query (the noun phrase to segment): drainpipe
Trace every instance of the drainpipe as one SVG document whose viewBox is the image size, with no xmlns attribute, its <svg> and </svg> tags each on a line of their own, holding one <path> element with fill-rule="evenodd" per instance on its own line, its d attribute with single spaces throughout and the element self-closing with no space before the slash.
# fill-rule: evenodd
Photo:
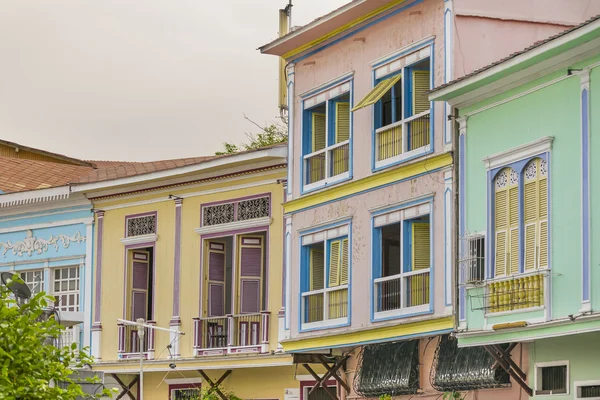
<svg viewBox="0 0 600 400">
<path fill-rule="evenodd" d="M 460 132 L 458 127 L 458 123 L 454 117 L 452 125 L 453 131 L 452 154 L 453 158 L 453 183 L 454 203 L 453 207 L 454 223 L 454 244 L 453 248 L 454 256 L 454 282 L 453 286 L 454 294 L 454 302 L 453 307 L 455 322 L 455 331 L 457 331 L 460 323 L 459 314 L 460 310 L 459 306 L 460 294 L 459 288 L 460 280 L 459 254 L 460 244 L 460 234 L 459 229 L 460 217 L 459 213 L 460 209 L 459 204 L 459 185 L 461 184 L 459 180 L 459 148 L 458 150 Z M 456 115 L 456 109 L 452 106 L 452 115 Z"/>
</svg>

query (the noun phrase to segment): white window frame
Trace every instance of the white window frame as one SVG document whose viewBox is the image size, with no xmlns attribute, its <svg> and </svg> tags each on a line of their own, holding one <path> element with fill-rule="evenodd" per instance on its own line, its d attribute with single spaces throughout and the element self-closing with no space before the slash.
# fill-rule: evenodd
<svg viewBox="0 0 600 400">
<path fill-rule="evenodd" d="M 66 296 L 75 295 L 77 300 L 75 309 L 71 310 L 67 309 L 72 305 L 61 305 L 60 301 L 55 303 L 55 307 L 64 312 L 78 312 L 82 310 L 81 303 L 81 271 L 79 266 L 75 265 L 70 265 L 68 266 L 64 266 L 52 268 L 50 271 L 51 291 L 51 295 L 54 297 L 65 295 Z M 55 275 L 57 271 L 61 271 L 59 281 L 62 285 L 62 282 L 67 282 L 67 286 L 72 281 L 76 281 L 76 289 L 72 290 L 68 289 L 63 292 L 60 288 L 58 292 L 55 289 L 55 285 L 57 281 Z M 67 269 L 69 275 L 66 280 L 62 278 L 62 270 Z M 76 278 L 71 278 L 70 275 L 71 269 L 75 269 L 77 274 Z"/>
<path fill-rule="evenodd" d="M 349 140 L 344 141 L 339 143 L 329 144 L 329 126 L 331 111 L 330 112 L 331 102 L 344 95 L 349 95 L 350 99 L 350 108 L 352 105 L 352 85 L 353 73 L 336 79 L 346 79 L 336 85 L 322 89 L 322 90 L 303 99 L 302 120 L 303 122 L 305 113 L 318 106 L 325 105 L 326 123 L 325 121 L 326 132 L 325 136 L 326 140 L 326 147 L 320 150 L 305 154 L 302 150 L 302 161 L 301 165 L 303 178 L 302 187 L 303 191 L 311 191 L 350 178 L 351 165 L 352 161 L 351 157 L 351 153 L 349 150 L 348 171 L 342 173 L 337 175 L 330 176 L 330 170 L 329 165 L 332 160 L 332 153 L 335 149 L 346 145 L 350 146 L 353 133 L 352 114 L 350 110 L 350 125 Z M 325 178 L 321 180 L 308 184 L 304 183 L 309 172 L 306 167 L 307 160 L 322 153 L 325 153 Z M 307 140 L 307 127 L 302 127 L 302 141 Z"/>
<path fill-rule="evenodd" d="M 34 296 L 38 293 L 45 291 L 45 271 L 42 267 L 41 269 L 37 268 L 39 269 L 29 269 L 16 271 L 15 273 L 18 274 L 21 279 L 26 283 L 29 288 L 31 292 L 32 296 Z M 33 274 L 37 273 L 38 271 L 40 274 L 41 279 L 40 284 L 40 289 L 36 291 L 34 291 L 32 287 L 38 281 L 34 281 L 36 280 L 30 282 L 25 279 L 20 275 L 22 274 L 33 273 Z"/>
<path fill-rule="evenodd" d="M 373 320 L 377 320 L 400 317 L 417 313 L 430 312 L 431 302 L 423 305 L 408 307 L 405 306 L 406 300 L 404 296 L 406 292 L 405 278 L 421 274 L 429 273 L 430 279 L 430 285 L 429 290 L 432 291 L 431 268 L 423 270 L 404 272 L 404 222 L 427 216 L 431 227 L 432 221 L 431 206 L 429 202 L 381 214 L 374 217 L 374 229 L 381 229 L 387 226 L 400 223 L 400 273 L 392 276 L 383 277 L 372 279 L 371 283 L 373 292 L 373 296 L 371 300 L 373 305 Z M 401 279 L 401 306 L 399 309 L 383 311 L 376 311 L 377 292 L 376 285 L 379 283 L 397 279 Z M 430 237 L 430 252 L 433 248 L 433 234 Z M 380 252 L 383 249 L 379 248 Z"/>
<path fill-rule="evenodd" d="M 323 243 L 324 251 L 324 261 L 325 265 L 324 272 L 324 288 L 322 289 L 304 292 L 300 292 L 301 302 L 300 301 L 301 323 L 301 330 L 310 330 L 342 325 L 348 323 L 351 314 L 350 303 L 350 284 L 328 287 L 328 280 L 327 269 L 329 253 L 329 248 L 328 243 L 330 240 L 346 238 L 348 239 L 349 252 L 351 247 L 350 236 L 350 226 L 346 224 L 340 226 L 309 234 L 302 235 L 302 248 L 307 247 L 314 244 Z M 343 290 L 348 290 L 348 316 L 334 319 L 327 319 L 328 315 L 328 293 Z M 324 309 L 323 320 L 309 323 L 304 322 L 306 317 L 304 297 L 311 295 L 318 294 L 323 293 L 324 298 L 323 305 Z M 348 272 L 350 276 L 352 262 L 349 260 Z M 306 266 L 301 265 L 301 268 L 310 268 L 310 265 Z"/>
<path fill-rule="evenodd" d="M 585 397 L 580 397 L 580 389 L 581 387 L 590 386 L 595 386 L 600 385 L 600 378 L 599 380 L 577 381 L 574 382 L 574 399 L 576 400 L 580 399 L 593 400 L 600 400 L 600 396 L 598 397 L 591 397 L 583 398 Z"/>
<path fill-rule="evenodd" d="M 570 394 L 570 366 L 568 360 L 560 360 L 562 361 L 543 362 L 539 363 L 535 363 L 535 372 L 534 395 L 537 396 L 564 396 Z M 542 369 L 546 367 L 553 367 L 556 366 L 566 366 L 566 393 L 546 394 L 538 394 L 537 392 L 542 390 Z"/>
</svg>

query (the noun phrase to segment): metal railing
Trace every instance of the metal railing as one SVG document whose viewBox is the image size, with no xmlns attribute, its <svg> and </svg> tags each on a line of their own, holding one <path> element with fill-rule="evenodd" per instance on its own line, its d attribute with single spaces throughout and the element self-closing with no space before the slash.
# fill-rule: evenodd
<svg viewBox="0 0 600 400">
<path fill-rule="evenodd" d="M 350 148 L 349 141 L 344 141 L 304 156 L 304 162 L 305 184 L 308 185 L 349 172 L 350 160 Z"/>
<path fill-rule="evenodd" d="M 193 319 L 194 341 L 193 345 L 197 355 L 208 354 L 217 354 L 238 353 L 250 349 L 254 352 L 266 352 L 268 348 L 269 338 L 268 330 L 270 313 L 266 311 L 258 313 L 233 315 L 229 315 L 221 317 L 206 317 Z M 217 353 L 209 351 L 212 349 L 217 350 Z"/>
<path fill-rule="evenodd" d="M 404 153 L 424 147 L 430 144 L 431 137 L 430 132 L 431 114 L 430 109 L 426 111 L 389 125 L 377 129 L 375 133 L 376 161 L 384 161 L 399 156 Z"/>
<path fill-rule="evenodd" d="M 487 310 L 490 313 L 502 312 L 528 308 L 544 306 L 544 298 L 545 288 L 548 283 L 546 282 L 548 274 L 538 271 L 532 273 L 528 273 L 502 278 L 487 282 L 486 286 Z"/>
<path fill-rule="evenodd" d="M 328 320 L 348 317 L 348 285 L 343 285 L 339 286 L 302 293 L 302 311 L 304 316 L 303 321 L 306 323 L 318 322 Z"/>
<path fill-rule="evenodd" d="M 385 277 L 374 279 L 374 288 L 375 312 L 383 312 L 403 309 L 404 308 L 427 305 L 430 301 L 430 270 L 426 269 Z"/>
<path fill-rule="evenodd" d="M 117 323 L 118 333 L 118 348 L 119 358 L 139 358 L 140 348 L 140 344 L 137 327 L 133 325 L 126 325 L 122 323 Z M 153 358 L 154 354 L 155 333 L 155 329 L 146 329 L 146 333 L 142 340 L 142 347 L 141 351 L 144 353 L 146 358 Z M 146 323 L 150 325 L 155 325 L 156 321 L 147 321 Z"/>
<path fill-rule="evenodd" d="M 60 348 L 70 347 L 73 343 L 78 342 L 79 333 L 76 327 L 66 328 L 66 329 L 62 331 L 59 337 L 55 339 L 54 346 Z"/>
</svg>

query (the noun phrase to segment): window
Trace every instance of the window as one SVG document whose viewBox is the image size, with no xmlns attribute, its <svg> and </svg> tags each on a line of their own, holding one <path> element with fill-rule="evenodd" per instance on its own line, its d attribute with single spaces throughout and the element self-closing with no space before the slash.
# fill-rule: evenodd
<svg viewBox="0 0 600 400">
<path fill-rule="evenodd" d="M 467 252 L 466 256 L 461 260 L 461 264 L 465 277 L 465 283 L 475 283 L 484 281 L 485 277 L 485 235 L 473 235 L 466 238 Z"/>
<path fill-rule="evenodd" d="M 374 255 L 374 309 L 376 318 L 390 316 L 401 313 L 404 308 L 413 311 L 429 310 L 430 296 L 431 242 L 430 221 L 428 214 L 415 217 L 407 217 L 414 212 L 419 212 L 419 208 L 424 207 L 420 212 L 429 213 L 429 204 L 375 217 L 375 235 L 380 251 Z"/>
<path fill-rule="evenodd" d="M 127 237 L 139 236 L 143 235 L 156 234 L 156 213 L 151 215 L 147 215 L 135 217 L 128 217 L 126 220 L 127 233 Z"/>
<path fill-rule="evenodd" d="M 188 384 L 190 385 L 183 384 L 178 385 L 170 385 L 169 387 L 170 395 L 169 400 L 197 400 L 201 398 L 200 393 L 200 384 Z"/>
<path fill-rule="evenodd" d="M 597 381 L 592 381 L 574 382 L 575 390 L 575 399 L 591 399 L 596 400 L 600 399 L 600 380 L 595 380 Z"/>
<path fill-rule="evenodd" d="M 568 362 L 564 361 L 559 362 L 545 363 L 536 364 L 536 386 L 535 395 L 541 395 L 564 394 L 569 394 L 569 369 Z"/>
<path fill-rule="evenodd" d="M 79 289 L 80 285 L 79 272 L 79 267 L 67 267 L 63 268 L 57 268 L 53 270 L 53 279 L 55 302 L 55 307 L 62 311 L 68 311 L 75 312 L 79 311 L 79 303 L 80 293 Z"/>
<path fill-rule="evenodd" d="M 302 283 L 302 303 L 303 327 L 308 328 L 314 323 L 318 326 L 329 326 L 323 321 L 333 321 L 334 324 L 346 322 L 348 317 L 348 291 L 350 267 L 349 252 L 349 240 L 347 236 L 341 236 L 335 237 L 331 234 L 324 235 L 320 233 L 303 237 L 303 257 L 302 268 L 304 277 Z M 305 243 L 319 237 L 334 237 L 330 239 L 320 239 L 310 243 Z M 336 229 L 332 229 L 335 234 L 340 232 Z"/>
<path fill-rule="evenodd" d="M 44 270 L 31 270 L 29 271 L 24 271 L 19 274 L 21 278 L 28 286 L 31 292 L 32 296 L 44 291 Z"/>
<path fill-rule="evenodd" d="M 411 65 L 407 65 L 391 73 L 386 69 L 387 75 L 382 76 L 377 80 L 374 88 L 351 111 L 374 105 L 375 153 L 375 167 L 382 167 L 420 153 L 427 150 L 431 140 L 430 105 L 427 94 L 431 87 L 431 64 L 429 58 L 424 58 Z"/>
<path fill-rule="evenodd" d="M 524 242 L 525 246 L 524 253 L 524 269 L 527 271 L 548 267 L 548 196 L 547 173 L 546 161 L 538 158 L 536 158 L 528 163 L 525 168 L 524 193 Z"/>
<path fill-rule="evenodd" d="M 305 100 L 303 153 L 304 189 L 311 189 L 349 177 L 350 162 L 349 158 L 350 152 L 350 93 L 345 93 L 328 99 L 317 96 L 314 102 L 318 103 L 307 108 Z M 334 88 L 328 93 L 335 93 Z M 349 83 L 347 83 L 347 91 L 349 91 Z"/>
<path fill-rule="evenodd" d="M 270 214 L 270 197 L 267 195 L 238 201 L 234 201 L 210 205 L 202 206 L 202 226 L 210 226 L 268 217 Z"/>
</svg>

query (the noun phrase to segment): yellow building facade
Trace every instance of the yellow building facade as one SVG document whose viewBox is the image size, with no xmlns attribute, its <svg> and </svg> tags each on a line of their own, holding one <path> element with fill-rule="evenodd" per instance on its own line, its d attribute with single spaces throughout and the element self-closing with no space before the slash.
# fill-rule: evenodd
<svg viewBox="0 0 600 400">
<path fill-rule="evenodd" d="M 186 162 L 184 166 L 108 179 L 120 173 L 110 167 L 72 186 L 72 191 L 84 193 L 92 201 L 95 215 L 94 272 L 94 301 L 92 313 L 92 353 L 97 360 L 92 369 L 104 372 L 105 386 L 116 388 L 123 399 L 138 399 L 142 388 L 144 399 L 181 399 L 202 387 L 208 389 L 218 382 L 220 389 L 242 398 L 283 399 L 286 393 L 297 394 L 301 382 L 296 380 L 291 356 L 284 354 L 278 342 L 279 322 L 282 307 L 283 221 L 282 210 L 286 156 L 286 147 L 276 146 L 267 149 Z M 141 341 L 136 328 L 122 321 L 136 321 L 139 317 L 158 329 L 147 328 Z M 143 388 L 140 387 L 140 353 L 144 358 Z M 135 171 L 148 171 L 151 163 L 145 163 Z"/>
</svg>

